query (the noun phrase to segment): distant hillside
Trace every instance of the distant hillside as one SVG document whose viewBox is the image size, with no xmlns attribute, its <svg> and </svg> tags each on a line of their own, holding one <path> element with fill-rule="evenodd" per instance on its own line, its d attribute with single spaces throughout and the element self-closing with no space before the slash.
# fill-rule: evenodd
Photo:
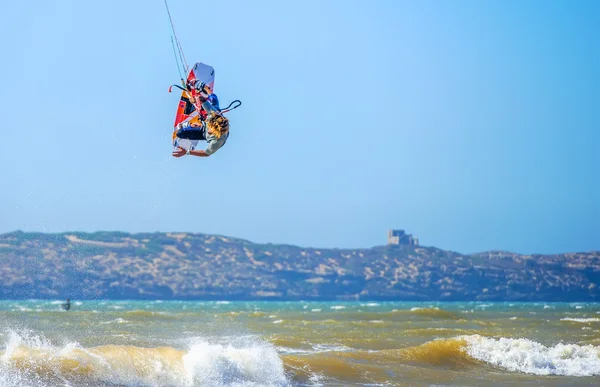
<svg viewBox="0 0 600 387">
<path fill-rule="evenodd" d="M 600 301 L 600 252 L 547 255 L 523 255 L 500 252 L 465 255 L 430 247 L 408 246 L 384 246 L 362 249 L 313 249 L 288 245 L 262 244 L 222 236 L 182 233 L 147 233 L 133 234 L 114 232 L 48 234 L 15 232 L 0 235 L 0 298 L 50 298 L 211 299 L 268 299 L 309 300 L 313 299 L 384 300 L 491 300 Z"/>
</svg>

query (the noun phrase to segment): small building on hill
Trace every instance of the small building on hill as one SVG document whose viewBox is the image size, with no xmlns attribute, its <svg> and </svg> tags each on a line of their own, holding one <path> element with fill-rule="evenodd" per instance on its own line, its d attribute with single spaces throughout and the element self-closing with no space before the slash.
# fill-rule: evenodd
<svg viewBox="0 0 600 387">
<path fill-rule="evenodd" d="M 413 237 L 411 234 L 406 234 L 404 230 L 392 229 L 388 231 L 388 245 L 407 245 L 418 246 L 418 238 Z"/>
</svg>

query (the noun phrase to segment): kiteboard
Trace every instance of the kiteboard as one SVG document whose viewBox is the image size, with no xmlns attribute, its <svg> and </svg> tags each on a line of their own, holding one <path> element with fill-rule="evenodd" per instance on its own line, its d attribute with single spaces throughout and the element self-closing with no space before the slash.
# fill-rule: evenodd
<svg viewBox="0 0 600 387">
<path fill-rule="evenodd" d="M 195 140 L 183 139 L 176 137 L 177 127 L 180 123 L 189 121 L 193 124 L 198 123 L 202 117 L 200 115 L 200 106 L 195 106 L 191 101 L 192 97 L 195 97 L 196 90 L 191 90 L 182 89 L 181 96 L 176 114 L 172 138 L 172 143 L 174 148 L 180 147 L 186 150 L 194 150 L 199 140 Z M 197 61 L 188 74 L 186 85 L 194 84 L 197 81 L 202 81 L 212 90 L 214 90 L 215 72 L 212 66 Z"/>
</svg>

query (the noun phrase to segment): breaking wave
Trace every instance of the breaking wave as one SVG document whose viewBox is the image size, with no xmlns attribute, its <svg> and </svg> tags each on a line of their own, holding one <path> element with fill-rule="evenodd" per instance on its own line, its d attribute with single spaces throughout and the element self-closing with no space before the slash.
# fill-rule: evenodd
<svg viewBox="0 0 600 387">
<path fill-rule="evenodd" d="M 335 367 L 337 372 L 341 373 L 345 372 L 350 373 L 354 371 L 356 362 L 363 364 L 389 364 L 408 363 L 419 366 L 430 367 L 443 367 L 453 369 L 464 369 L 485 366 L 501 368 L 507 371 L 538 375 L 587 376 L 600 375 L 600 347 L 591 345 L 559 344 L 549 347 L 528 339 L 490 338 L 477 335 L 467 335 L 451 338 L 434 340 L 418 346 L 378 351 L 351 351 L 337 352 L 334 358 L 316 354 L 309 358 L 300 359 L 293 356 L 284 356 L 286 365 L 307 364 L 313 371 L 327 375 L 331 370 L 326 365 L 335 359 Z"/>
<path fill-rule="evenodd" d="M 5 350 L 0 353 L 0 385 L 10 387 L 34 385 L 38 386 L 69 385 L 88 385 L 101 386 L 108 385 L 131 386 L 193 386 L 198 385 L 246 387 L 255 386 L 279 387 L 289 385 L 284 372 L 283 364 L 274 347 L 267 343 L 247 343 L 243 345 L 226 345 L 197 342 L 191 345 L 187 351 L 168 347 L 149 348 L 120 345 L 108 345 L 89 348 L 85 348 L 76 343 L 57 346 L 40 337 L 30 337 L 11 332 L 5 345 Z"/>
<path fill-rule="evenodd" d="M 600 318 L 571 318 L 567 317 L 565 318 L 561 318 L 561 321 L 577 322 L 581 323 L 600 322 Z"/>
<path fill-rule="evenodd" d="M 400 359 L 437 366 L 465 367 L 479 364 L 484 364 L 505 369 L 509 371 L 540 375 L 585 376 L 591 376 L 600 375 L 600 347 L 591 345 L 559 344 L 549 347 L 528 339 L 496 338 L 490 338 L 477 335 L 467 335 L 448 339 L 442 339 L 431 341 L 420 346 L 401 349 L 395 353 Z M 383 351 L 382 356 L 391 356 L 390 351 Z"/>
<path fill-rule="evenodd" d="M 465 350 L 468 355 L 485 363 L 512 371 L 538 375 L 589 376 L 600 375 L 600 347 L 589 345 L 582 346 L 574 344 L 559 344 L 549 347 L 528 339 L 494 338 L 489 338 L 476 335 L 461 338 L 467 342 Z"/>
</svg>

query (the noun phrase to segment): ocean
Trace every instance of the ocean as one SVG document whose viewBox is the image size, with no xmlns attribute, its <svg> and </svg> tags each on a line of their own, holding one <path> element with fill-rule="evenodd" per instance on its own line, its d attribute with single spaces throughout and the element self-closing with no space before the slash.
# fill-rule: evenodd
<svg viewBox="0 0 600 387">
<path fill-rule="evenodd" d="M 62 300 L 0 300 L 0 386 L 216 386 L 536 386 L 600 386 L 600 303 L 388 302 L 301 302 L 101 301 L 72 301 L 71 311 L 61 310 Z"/>
</svg>

